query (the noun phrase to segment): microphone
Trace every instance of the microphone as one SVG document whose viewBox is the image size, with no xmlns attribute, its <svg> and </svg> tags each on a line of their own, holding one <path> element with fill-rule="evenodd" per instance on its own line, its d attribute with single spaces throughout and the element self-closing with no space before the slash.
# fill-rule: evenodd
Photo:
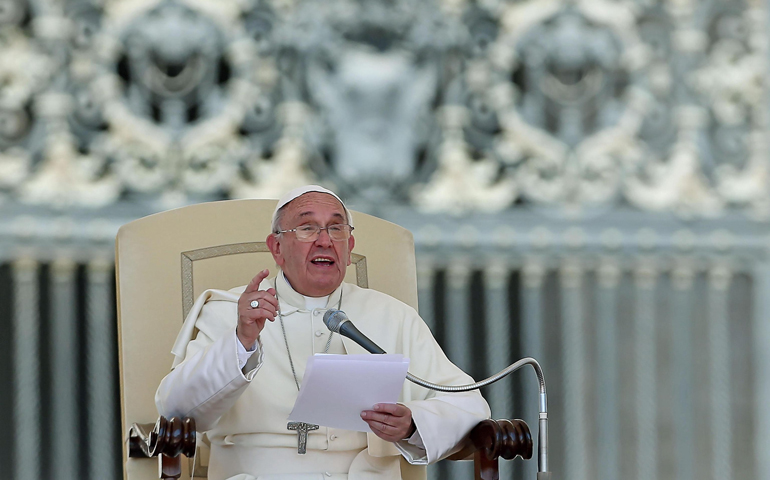
<svg viewBox="0 0 770 480">
<path fill-rule="evenodd" d="M 383 354 L 387 353 L 367 337 L 356 328 L 343 311 L 335 309 L 330 309 L 324 314 L 323 321 L 329 330 L 340 334 L 349 338 L 361 346 L 372 354 Z"/>
</svg>

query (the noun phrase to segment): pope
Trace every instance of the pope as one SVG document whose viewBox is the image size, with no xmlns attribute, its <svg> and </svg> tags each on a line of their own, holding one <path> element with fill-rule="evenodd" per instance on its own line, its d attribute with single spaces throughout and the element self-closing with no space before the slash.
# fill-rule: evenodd
<svg viewBox="0 0 770 480">
<path fill-rule="evenodd" d="M 194 339 L 180 338 L 176 344 L 187 344 L 156 392 L 156 404 L 162 416 L 191 416 L 211 444 L 209 480 L 244 480 L 397 479 L 424 478 L 424 465 L 448 456 L 473 426 L 490 415 L 488 406 L 478 392 L 440 394 L 405 382 L 398 404 L 378 404 L 360 414 L 373 433 L 356 432 L 300 423 L 286 423 L 299 389 L 307 360 L 313 353 L 345 353 L 352 348 L 350 341 L 328 331 L 322 323 L 323 313 L 332 308 L 343 309 L 367 335 L 390 353 L 400 353 L 411 359 L 409 371 L 432 382 L 446 385 L 472 383 L 472 379 L 448 360 L 415 310 L 388 295 L 342 282 L 355 245 L 353 217 L 336 193 L 312 184 L 287 193 L 278 203 L 266 243 L 279 270 L 273 279 L 267 269 L 257 273 L 248 285 L 228 291 L 208 290 L 199 297 L 184 323 L 193 323 L 198 332 Z"/>
</svg>

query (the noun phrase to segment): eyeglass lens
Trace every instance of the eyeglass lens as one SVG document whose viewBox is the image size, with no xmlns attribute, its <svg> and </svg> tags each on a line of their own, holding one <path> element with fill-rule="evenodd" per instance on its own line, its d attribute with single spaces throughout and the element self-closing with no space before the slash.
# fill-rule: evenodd
<svg viewBox="0 0 770 480">
<path fill-rule="evenodd" d="M 296 228 L 295 232 L 298 240 L 311 241 L 315 240 L 319 235 L 321 230 L 326 230 L 330 237 L 334 240 L 340 241 L 348 239 L 350 235 L 350 227 L 347 225 L 331 225 L 323 228 L 316 225 L 307 225 Z"/>
</svg>

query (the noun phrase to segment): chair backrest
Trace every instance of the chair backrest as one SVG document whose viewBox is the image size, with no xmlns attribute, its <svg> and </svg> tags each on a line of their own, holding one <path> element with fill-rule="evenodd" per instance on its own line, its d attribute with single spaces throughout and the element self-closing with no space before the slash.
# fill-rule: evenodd
<svg viewBox="0 0 770 480">
<path fill-rule="evenodd" d="M 158 418 L 153 397 L 159 382 L 169 371 L 173 358 L 170 351 L 185 317 L 196 297 L 207 288 L 228 289 L 248 283 L 257 271 L 269 267 L 272 276 L 277 270 L 264 241 L 270 230 L 271 216 L 276 200 L 234 200 L 193 205 L 149 216 L 129 223 L 120 228 L 116 242 L 117 293 L 122 431 L 125 440 L 131 423 L 153 423 Z M 381 291 L 417 308 L 416 268 L 413 237 L 409 231 L 392 223 L 353 211 L 356 243 L 353 253 L 353 264 L 348 268 L 346 281 Z M 129 459 L 124 448 L 124 479 L 129 480 L 149 480 L 158 478 L 157 459 Z"/>
</svg>

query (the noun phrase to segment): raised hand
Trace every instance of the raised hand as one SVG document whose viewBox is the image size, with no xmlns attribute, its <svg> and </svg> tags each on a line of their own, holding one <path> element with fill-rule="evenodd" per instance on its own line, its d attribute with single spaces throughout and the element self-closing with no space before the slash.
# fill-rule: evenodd
<svg viewBox="0 0 770 480">
<path fill-rule="evenodd" d="M 269 274 L 269 270 L 265 269 L 257 274 L 250 282 L 238 300 L 238 318 L 237 335 L 240 341 L 247 350 L 252 350 L 267 320 L 274 321 L 278 311 L 278 301 L 275 289 L 259 290 L 259 285 Z M 252 302 L 256 302 L 256 308 L 252 307 Z"/>
<path fill-rule="evenodd" d="M 372 410 L 368 410 L 361 412 L 361 417 L 370 427 L 377 436 L 387 441 L 394 442 L 408 438 L 413 435 L 416 428 L 412 420 L 411 410 L 406 406 L 399 404 L 380 403 L 375 405 Z"/>
</svg>

